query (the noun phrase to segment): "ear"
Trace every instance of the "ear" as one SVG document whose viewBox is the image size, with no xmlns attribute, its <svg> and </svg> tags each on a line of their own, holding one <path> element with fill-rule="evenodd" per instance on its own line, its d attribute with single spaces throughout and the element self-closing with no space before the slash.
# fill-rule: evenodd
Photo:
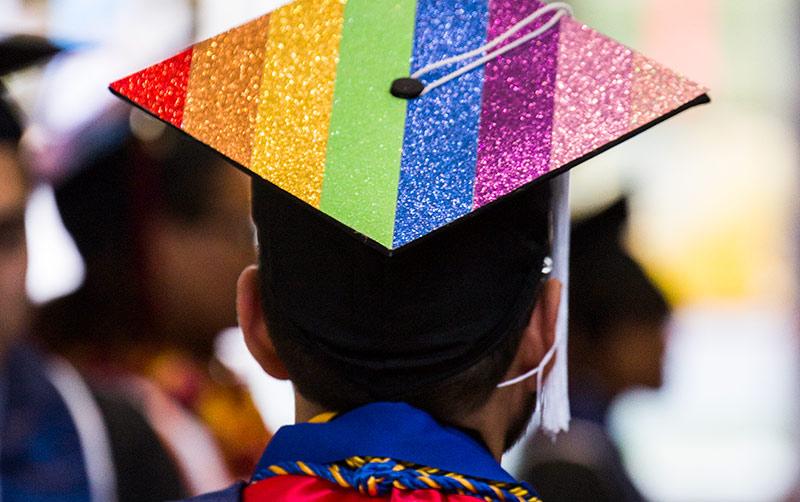
<svg viewBox="0 0 800 502">
<path fill-rule="evenodd" d="M 549 279 L 542 286 L 537 302 L 527 326 L 524 331 L 517 358 L 517 364 L 512 365 L 510 372 L 511 377 L 526 373 L 537 367 L 547 353 L 553 346 L 556 340 L 556 333 L 559 309 L 561 302 L 562 283 L 555 279 Z M 556 359 L 554 357 L 544 370 L 543 377 L 546 378 Z"/>
<path fill-rule="evenodd" d="M 289 379 L 288 373 L 283 363 L 280 359 L 270 338 L 262 305 L 260 291 L 259 268 L 253 265 L 248 267 L 241 273 L 237 285 L 237 310 L 240 327 L 244 334 L 245 343 L 255 359 L 268 374 L 276 379 L 285 380 Z"/>
</svg>

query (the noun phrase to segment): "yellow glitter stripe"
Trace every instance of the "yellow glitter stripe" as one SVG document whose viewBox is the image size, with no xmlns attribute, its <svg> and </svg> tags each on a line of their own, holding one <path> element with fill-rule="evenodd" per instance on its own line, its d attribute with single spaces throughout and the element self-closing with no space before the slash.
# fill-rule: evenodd
<svg viewBox="0 0 800 502">
<path fill-rule="evenodd" d="M 268 36 L 269 16 L 264 16 L 252 22 L 198 44 L 194 48 L 182 126 L 183 130 L 243 166 L 248 166 L 251 159 L 266 45 Z"/>
<path fill-rule="evenodd" d="M 319 207 L 326 156 L 328 136 L 343 20 L 345 0 L 298 0 L 271 13 L 265 61 L 251 167 L 254 172 L 315 207 Z"/>
</svg>

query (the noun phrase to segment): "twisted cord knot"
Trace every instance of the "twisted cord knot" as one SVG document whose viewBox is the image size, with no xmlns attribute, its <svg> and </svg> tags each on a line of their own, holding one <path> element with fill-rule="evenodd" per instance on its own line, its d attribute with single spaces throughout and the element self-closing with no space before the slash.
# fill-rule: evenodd
<svg viewBox="0 0 800 502">
<path fill-rule="evenodd" d="M 404 477 L 405 467 L 390 459 L 374 459 L 367 462 L 352 471 L 349 481 L 355 489 L 362 493 L 369 494 L 373 496 L 379 496 L 388 494 L 394 487 L 394 483 Z"/>
<path fill-rule="evenodd" d="M 489 502 L 541 502 L 533 493 L 532 489 L 525 483 L 514 484 L 489 482 L 467 477 L 459 474 L 443 472 L 435 468 L 415 466 L 385 458 L 351 457 L 342 462 L 329 464 L 312 464 L 299 461 L 276 464 L 260 470 L 253 477 L 254 483 L 271 477 L 285 475 L 299 475 L 320 478 L 342 487 L 356 490 L 365 495 L 376 497 L 389 495 L 393 489 L 408 491 L 433 489 L 442 493 L 469 495 L 478 497 Z"/>
</svg>

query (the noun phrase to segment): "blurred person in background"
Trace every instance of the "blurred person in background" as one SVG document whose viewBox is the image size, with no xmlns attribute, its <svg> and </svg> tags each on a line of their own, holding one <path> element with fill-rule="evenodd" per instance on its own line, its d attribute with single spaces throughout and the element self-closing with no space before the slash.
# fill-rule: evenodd
<svg viewBox="0 0 800 502">
<path fill-rule="evenodd" d="M 661 292 L 624 248 L 622 240 L 628 213 L 627 201 L 623 199 L 595 215 L 573 224 L 572 242 L 569 334 L 570 400 L 573 417 L 569 432 L 561 435 L 556 443 L 537 435 L 525 448 L 520 472 L 524 479 L 535 479 L 545 501 L 595 501 L 602 500 L 639 501 L 643 499 L 626 474 L 618 451 L 606 429 L 606 419 L 609 408 L 617 396 L 635 387 L 656 389 L 661 386 L 666 324 L 671 310 Z"/>
<path fill-rule="evenodd" d="M 268 437 L 262 420 L 244 387 L 214 358 L 214 341 L 221 330 L 236 324 L 234 299 L 237 275 L 253 258 L 253 233 L 247 209 L 248 186 L 246 177 L 231 170 L 197 144 L 166 131 L 152 141 L 141 141 L 127 133 L 124 142 L 102 155 L 92 157 L 55 190 L 59 211 L 86 264 L 86 279 L 79 291 L 46 305 L 39 314 L 40 331 L 52 349 L 67 357 L 93 382 L 130 400 L 141 408 L 179 466 L 185 488 L 191 494 L 218 488 L 252 470 Z"/>
<path fill-rule="evenodd" d="M 178 475 L 157 438 L 140 413 L 126 403 L 91 389 L 69 363 L 44 353 L 32 342 L 31 311 L 26 294 L 27 251 L 25 214 L 27 199 L 33 184 L 32 176 L 23 164 L 20 144 L 22 129 L 16 109 L 5 97 L 0 83 L 0 233 L 0 498 L 4 501 L 157 501 L 180 496 L 186 493 L 179 489 Z M 19 37 L 0 41 L 0 77 L 5 70 L 14 71 L 26 63 L 52 51 L 45 41 Z"/>
</svg>

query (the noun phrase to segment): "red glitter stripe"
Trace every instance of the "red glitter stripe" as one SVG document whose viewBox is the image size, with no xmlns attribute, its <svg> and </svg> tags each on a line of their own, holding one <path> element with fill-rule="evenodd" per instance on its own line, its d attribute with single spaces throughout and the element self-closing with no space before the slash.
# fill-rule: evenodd
<svg viewBox="0 0 800 502">
<path fill-rule="evenodd" d="M 158 117 L 178 127 L 182 124 L 192 60 L 193 49 L 190 48 L 173 57 L 123 79 L 111 84 L 112 89 Z"/>
</svg>

